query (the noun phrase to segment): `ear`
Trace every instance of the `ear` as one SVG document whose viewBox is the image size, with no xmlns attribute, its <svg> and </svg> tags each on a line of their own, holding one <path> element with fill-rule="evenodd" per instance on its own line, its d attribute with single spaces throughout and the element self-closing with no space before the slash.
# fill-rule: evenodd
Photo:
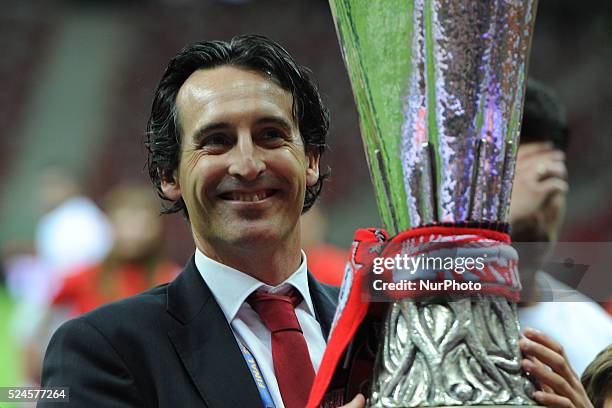
<svg viewBox="0 0 612 408">
<path fill-rule="evenodd" d="M 178 180 L 177 169 L 171 174 L 162 171 L 158 169 L 161 181 L 161 187 L 162 191 L 167 198 L 173 201 L 178 201 L 181 197 L 181 193 L 180 184 Z"/>
<path fill-rule="evenodd" d="M 320 154 L 317 150 L 313 150 L 306 153 L 307 162 L 306 175 L 306 183 L 308 187 L 312 187 L 318 182 L 319 178 L 319 168 Z"/>
</svg>

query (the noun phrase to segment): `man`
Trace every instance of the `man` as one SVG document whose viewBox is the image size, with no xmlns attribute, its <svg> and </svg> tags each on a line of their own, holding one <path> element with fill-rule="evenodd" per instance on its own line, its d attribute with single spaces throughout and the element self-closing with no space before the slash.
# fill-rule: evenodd
<svg viewBox="0 0 612 408">
<path fill-rule="evenodd" d="M 612 322 L 603 310 L 594 302 L 541 270 L 545 257 L 557 240 L 564 215 L 568 188 L 565 157 L 568 135 L 566 120 L 561 106 L 551 91 L 538 82 L 530 80 L 527 85 L 522 129 L 517 159 L 514 186 L 510 208 L 510 217 L 513 241 L 520 243 L 532 242 L 537 244 L 521 244 L 526 250 L 520 252 L 520 272 L 524 290 L 523 297 L 527 301 L 519 306 L 519 319 L 522 326 L 529 326 L 544 331 L 563 345 L 569 361 L 579 374 L 599 351 L 612 342 Z M 564 296 L 554 296 L 562 292 Z M 570 299 L 567 293 L 573 293 Z"/>
<path fill-rule="evenodd" d="M 299 217 L 315 202 L 323 182 L 318 168 L 328 129 L 328 113 L 306 68 L 296 64 L 288 53 L 278 45 L 260 36 L 239 36 L 229 42 L 213 41 L 190 45 L 171 60 L 156 91 L 148 126 L 149 173 L 161 197 L 173 204 L 163 212 L 183 211 L 190 222 L 196 250 L 178 279 L 137 296 L 102 307 L 62 326 L 50 342 L 44 363 L 42 386 L 70 386 L 70 401 L 74 406 L 127 407 L 245 407 L 268 406 L 299 408 L 305 406 L 308 393 L 321 358 L 335 308 L 337 291 L 319 283 L 306 271 L 306 257 L 301 250 Z M 363 406 L 363 397 L 357 398 L 351 406 Z"/>
<path fill-rule="evenodd" d="M 260 36 L 239 36 L 228 42 L 213 41 L 190 45 L 171 60 L 156 91 L 148 127 L 149 173 L 162 198 L 173 202 L 165 212 L 183 211 L 190 221 L 197 251 L 176 280 L 134 297 L 99 308 L 63 325 L 54 335 L 47 349 L 41 382 L 44 387 L 69 386 L 72 406 L 101 407 L 304 407 L 315 372 L 319 365 L 335 308 L 337 291 L 319 283 L 307 273 L 305 256 L 301 250 L 299 215 L 311 206 L 319 194 L 324 176 L 319 174 L 319 160 L 324 149 L 329 116 L 306 69 L 296 64 L 288 53 L 278 45 Z M 560 356 L 536 336 L 525 349 L 547 364 L 547 354 Z M 359 394 L 346 407 L 364 407 L 364 398 Z M 544 379 L 551 374 L 537 366 L 532 371 L 535 377 Z"/>
</svg>

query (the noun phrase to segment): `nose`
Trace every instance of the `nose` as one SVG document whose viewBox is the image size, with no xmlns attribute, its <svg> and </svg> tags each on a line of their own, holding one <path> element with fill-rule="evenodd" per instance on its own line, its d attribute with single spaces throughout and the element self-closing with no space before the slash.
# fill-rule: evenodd
<svg viewBox="0 0 612 408">
<path fill-rule="evenodd" d="M 265 164 L 261 155 L 260 149 L 254 144 L 250 133 L 246 134 L 240 135 L 236 144 L 232 150 L 230 158 L 230 163 L 228 168 L 228 172 L 230 175 L 251 181 L 256 179 L 266 168 Z"/>
</svg>

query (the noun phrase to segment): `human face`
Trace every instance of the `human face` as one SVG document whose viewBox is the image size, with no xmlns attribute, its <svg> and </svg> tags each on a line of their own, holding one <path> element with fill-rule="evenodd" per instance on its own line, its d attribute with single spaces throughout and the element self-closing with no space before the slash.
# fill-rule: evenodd
<svg viewBox="0 0 612 408">
<path fill-rule="evenodd" d="M 182 140 L 179 166 L 174 178 L 162 180 L 162 190 L 171 199 L 176 200 L 183 197 L 189 214 L 194 238 L 199 249 L 213 258 L 222 258 L 221 254 L 236 249 L 273 250 L 284 242 L 291 242 L 299 246 L 299 219 L 303 206 L 306 187 L 317 183 L 319 157 L 317 153 L 306 153 L 299 131 L 292 114 L 292 95 L 261 73 L 230 66 L 195 71 L 180 88 L 176 100 Z"/>
<path fill-rule="evenodd" d="M 162 238 L 162 229 L 161 220 L 156 209 L 141 206 L 134 203 L 127 203 L 109 211 L 108 216 L 112 227 L 114 240 L 113 253 L 116 258 L 127 262 L 143 260 L 152 255 L 159 249 Z"/>
</svg>

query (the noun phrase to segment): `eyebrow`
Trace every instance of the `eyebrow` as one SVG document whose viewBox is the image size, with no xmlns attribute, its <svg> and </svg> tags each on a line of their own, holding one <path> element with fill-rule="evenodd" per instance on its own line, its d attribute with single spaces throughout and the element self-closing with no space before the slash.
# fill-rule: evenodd
<svg viewBox="0 0 612 408">
<path fill-rule="evenodd" d="M 258 119 L 254 124 L 259 125 L 267 123 L 272 123 L 276 124 L 281 127 L 285 129 L 283 130 L 289 131 L 292 129 L 292 125 L 285 119 L 281 117 L 277 116 L 268 116 Z"/>
<path fill-rule="evenodd" d="M 207 125 L 203 126 L 197 129 L 194 133 L 192 139 L 195 141 L 199 141 L 205 134 L 210 133 L 214 131 L 223 129 L 227 129 L 231 127 L 229 123 L 223 122 L 216 122 L 218 123 L 214 123 Z"/>
<path fill-rule="evenodd" d="M 210 124 L 203 126 L 196 130 L 193 135 L 193 140 L 197 141 L 201 139 L 204 135 L 212 132 L 217 130 L 228 129 L 233 126 L 226 122 L 215 122 Z M 266 116 L 258 119 L 253 125 L 260 125 L 268 123 L 272 123 L 283 128 L 287 132 L 291 131 L 292 127 L 288 121 L 282 117 L 278 116 Z"/>
</svg>

